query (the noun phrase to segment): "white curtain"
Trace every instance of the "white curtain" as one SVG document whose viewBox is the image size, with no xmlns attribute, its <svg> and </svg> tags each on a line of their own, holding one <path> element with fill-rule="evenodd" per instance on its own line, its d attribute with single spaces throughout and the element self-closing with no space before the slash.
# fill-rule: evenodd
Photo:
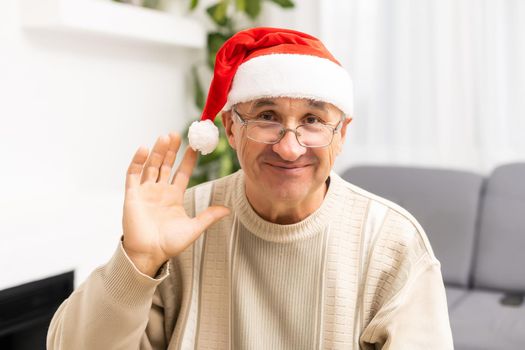
<svg viewBox="0 0 525 350">
<path fill-rule="evenodd" d="M 348 133 L 344 152 L 336 164 L 336 170 L 341 170 L 350 165 L 363 164 L 396 164 L 454 168 L 486 173 L 501 164 L 525 160 L 525 0 L 319 0 L 319 36 L 331 51 L 352 74 L 355 92 L 355 114 Z"/>
</svg>

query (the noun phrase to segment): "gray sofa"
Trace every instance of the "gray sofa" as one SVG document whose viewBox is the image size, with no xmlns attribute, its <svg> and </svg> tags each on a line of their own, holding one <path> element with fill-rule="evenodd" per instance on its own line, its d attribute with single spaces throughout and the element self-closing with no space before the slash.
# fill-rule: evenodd
<svg viewBox="0 0 525 350">
<path fill-rule="evenodd" d="M 342 175 L 347 181 L 399 204 L 413 214 L 423 227 L 429 238 L 435 254 L 441 263 L 446 288 L 450 319 L 456 350 L 466 350 L 525 349 L 525 305 L 523 298 L 525 291 L 525 163 L 515 163 L 497 167 L 487 178 L 475 173 L 453 170 L 387 166 L 357 166 L 346 170 Z"/>
</svg>

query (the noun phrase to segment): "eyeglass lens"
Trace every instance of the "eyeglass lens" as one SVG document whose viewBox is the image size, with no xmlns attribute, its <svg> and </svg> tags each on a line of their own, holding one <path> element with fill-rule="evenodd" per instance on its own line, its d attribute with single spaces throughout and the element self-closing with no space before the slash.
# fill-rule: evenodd
<svg viewBox="0 0 525 350">
<path fill-rule="evenodd" d="M 305 124 L 297 127 L 296 132 L 296 136 L 300 144 L 307 147 L 320 147 L 330 144 L 333 134 L 332 130 L 322 125 L 313 125 Z M 258 122 L 247 124 L 247 136 L 252 140 L 269 144 L 278 142 L 282 138 L 285 131 L 280 123 Z"/>
</svg>

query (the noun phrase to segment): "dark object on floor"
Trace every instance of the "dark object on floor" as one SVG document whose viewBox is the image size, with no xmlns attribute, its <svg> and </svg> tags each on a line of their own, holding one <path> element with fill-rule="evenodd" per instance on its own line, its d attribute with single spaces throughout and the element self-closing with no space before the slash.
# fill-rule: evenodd
<svg viewBox="0 0 525 350">
<path fill-rule="evenodd" d="M 0 291 L 0 349 L 13 350 L 46 350 L 46 338 L 48 327 L 52 317 L 59 306 L 73 291 L 74 271 L 17 286 Z"/>
</svg>

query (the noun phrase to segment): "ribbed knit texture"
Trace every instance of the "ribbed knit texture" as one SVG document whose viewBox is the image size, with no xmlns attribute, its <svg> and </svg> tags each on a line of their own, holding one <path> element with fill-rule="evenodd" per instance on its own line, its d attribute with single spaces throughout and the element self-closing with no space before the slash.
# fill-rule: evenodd
<svg viewBox="0 0 525 350">
<path fill-rule="evenodd" d="M 280 225 L 268 222 L 259 217 L 245 198 L 244 173 L 240 171 L 212 183 L 211 204 L 232 207 L 232 214 L 212 226 L 191 246 L 163 267 L 156 279 L 149 279 L 137 271 L 120 247 L 108 264 L 95 272 L 61 307 L 54 318 L 49 333 L 48 344 L 63 344 L 49 348 L 66 349 L 86 349 L 85 344 L 90 344 L 90 348 L 132 349 L 140 345 L 140 349 L 265 349 L 375 349 L 431 350 L 453 349 L 446 300 L 439 262 L 434 255 L 424 231 L 413 217 L 402 208 L 349 183 L 332 172 L 327 193 L 321 206 L 303 221 L 290 225 Z M 202 187 L 187 190 L 184 207 L 190 215 L 195 215 L 197 204 L 208 199 Z M 104 310 L 97 300 L 113 300 L 110 310 Z M 93 332 L 86 331 L 90 324 L 96 324 L 98 343 Z M 129 336 L 111 341 L 112 334 L 125 334 L 129 331 Z M 133 320 L 129 320 L 129 310 L 135 310 Z"/>
<path fill-rule="evenodd" d="M 112 278 L 100 278 L 104 282 L 104 286 L 108 294 L 116 301 L 123 305 L 127 305 L 131 307 L 139 306 L 143 303 L 142 296 L 146 293 L 153 293 L 159 283 L 158 279 L 166 277 L 169 273 L 169 264 L 164 264 L 157 274 L 157 280 L 141 273 L 137 274 L 133 265 L 120 244 L 119 248 L 115 257 L 105 267 L 97 269 L 94 273 L 106 276 L 112 276 Z"/>
<path fill-rule="evenodd" d="M 265 240 L 253 234 L 241 225 L 239 229 L 236 247 L 234 252 L 235 262 L 233 273 L 233 322 L 234 328 L 233 349 L 277 349 L 288 348 L 309 349 L 316 348 L 316 339 L 319 317 L 319 301 L 321 281 L 321 263 L 324 234 L 323 230 L 316 231 L 314 236 L 289 244 L 278 243 Z M 267 335 L 279 335 L 273 337 Z"/>
</svg>

